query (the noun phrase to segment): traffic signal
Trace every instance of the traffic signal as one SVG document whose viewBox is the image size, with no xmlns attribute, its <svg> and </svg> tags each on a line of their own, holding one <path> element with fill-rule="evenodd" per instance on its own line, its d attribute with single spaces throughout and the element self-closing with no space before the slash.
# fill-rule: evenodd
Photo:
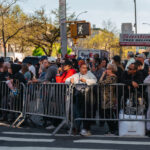
<svg viewBox="0 0 150 150">
<path fill-rule="evenodd" d="M 75 22 L 75 23 L 70 25 L 71 35 L 72 38 L 85 38 L 85 37 L 90 35 L 91 33 L 91 27 L 90 23 L 86 22 L 82 23 L 84 22 Z"/>
<path fill-rule="evenodd" d="M 77 24 L 71 24 L 70 26 L 71 34 L 72 39 L 73 38 L 77 38 Z"/>
<path fill-rule="evenodd" d="M 77 35 L 78 37 L 82 37 L 89 36 L 91 33 L 91 27 L 90 23 L 86 22 L 87 23 L 77 23 Z"/>
</svg>

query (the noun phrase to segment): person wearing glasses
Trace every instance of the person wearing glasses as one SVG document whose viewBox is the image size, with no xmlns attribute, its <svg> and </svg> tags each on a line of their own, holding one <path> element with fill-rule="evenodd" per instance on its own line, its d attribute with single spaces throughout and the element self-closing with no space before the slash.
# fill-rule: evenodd
<svg viewBox="0 0 150 150">
<path fill-rule="evenodd" d="M 139 70 L 138 72 L 138 67 L 136 63 L 133 63 L 129 65 L 128 70 L 129 71 L 125 71 L 122 76 L 122 83 L 126 84 L 129 88 L 129 86 L 132 88 L 138 88 L 140 83 L 141 85 L 143 82 L 143 78 L 144 80 L 143 75 Z"/>
<path fill-rule="evenodd" d="M 129 65 L 128 70 L 123 73 L 122 79 L 122 83 L 124 83 L 125 84 L 124 89 L 124 104 L 125 108 L 124 106 L 126 112 L 124 113 L 129 114 L 131 113 L 129 108 L 136 108 L 136 105 L 138 98 L 141 98 L 142 92 L 142 86 L 139 85 L 143 83 L 143 74 L 142 72 L 138 70 L 138 66 L 137 63 L 133 63 Z M 135 112 L 133 111 L 132 113 L 134 114 Z M 135 110 L 138 112 L 136 109 Z"/>
</svg>

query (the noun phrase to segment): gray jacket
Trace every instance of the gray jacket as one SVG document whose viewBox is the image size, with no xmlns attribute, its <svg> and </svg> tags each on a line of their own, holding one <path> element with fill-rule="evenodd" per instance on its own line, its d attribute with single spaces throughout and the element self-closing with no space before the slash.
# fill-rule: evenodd
<svg viewBox="0 0 150 150">
<path fill-rule="evenodd" d="M 47 70 L 45 77 L 45 81 L 56 82 L 56 78 L 57 70 L 58 69 L 57 65 L 53 64 L 55 65 L 51 65 Z"/>
</svg>

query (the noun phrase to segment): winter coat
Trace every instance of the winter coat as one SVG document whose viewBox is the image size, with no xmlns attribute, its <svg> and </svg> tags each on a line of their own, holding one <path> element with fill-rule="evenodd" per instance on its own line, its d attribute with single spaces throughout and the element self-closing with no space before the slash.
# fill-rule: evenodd
<svg viewBox="0 0 150 150">
<path fill-rule="evenodd" d="M 67 71 L 62 74 L 61 76 L 59 75 L 56 76 L 56 82 L 59 83 L 65 83 L 66 79 L 70 77 L 76 73 L 76 70 L 75 69 L 71 69 Z"/>
<path fill-rule="evenodd" d="M 84 83 L 79 80 L 82 78 L 84 78 L 86 80 L 86 84 L 89 85 L 91 85 L 96 84 L 97 80 L 93 73 L 90 71 L 88 71 L 87 74 L 83 75 L 81 73 L 77 73 L 67 79 L 65 83 L 70 83 L 71 78 L 74 78 L 74 84 L 81 84 Z"/>
<path fill-rule="evenodd" d="M 102 109 L 108 109 L 112 108 L 115 109 L 117 105 L 117 99 L 115 94 L 116 94 L 115 90 L 116 90 L 115 86 L 111 85 L 109 85 L 117 82 L 117 77 L 115 76 L 106 76 L 106 77 L 103 81 L 99 81 L 99 83 L 101 86 L 100 85 L 101 89 L 102 98 L 101 101 L 101 105 Z"/>
</svg>

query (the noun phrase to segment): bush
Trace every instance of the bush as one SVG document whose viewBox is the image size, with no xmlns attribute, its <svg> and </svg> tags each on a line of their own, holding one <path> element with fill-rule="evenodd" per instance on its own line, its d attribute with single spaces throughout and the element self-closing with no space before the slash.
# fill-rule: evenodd
<svg viewBox="0 0 150 150">
<path fill-rule="evenodd" d="M 45 54 L 42 49 L 42 48 L 39 47 L 35 49 L 32 54 L 34 56 L 40 56 L 45 55 Z"/>
</svg>

